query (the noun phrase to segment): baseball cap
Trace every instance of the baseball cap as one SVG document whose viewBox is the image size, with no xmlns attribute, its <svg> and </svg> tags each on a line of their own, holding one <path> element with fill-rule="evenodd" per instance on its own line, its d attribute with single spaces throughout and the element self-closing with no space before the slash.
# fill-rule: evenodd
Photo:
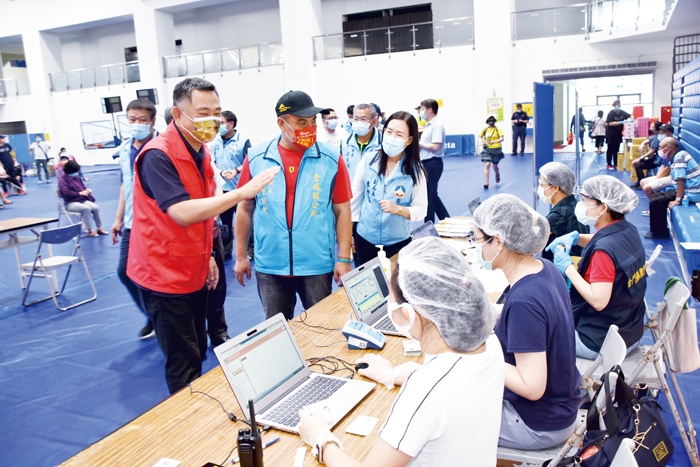
<svg viewBox="0 0 700 467">
<path fill-rule="evenodd" d="M 8 138 L 7 137 L 7 135 L 4 135 L 0 134 L 0 139 Z"/>
<path fill-rule="evenodd" d="M 314 106 L 312 99 L 309 95 L 302 91 L 289 91 L 282 96 L 278 101 L 275 108 L 277 116 L 286 115 L 293 115 L 299 117 L 311 117 L 319 113 L 326 114 L 330 113 L 329 109 L 326 109 Z"/>
</svg>

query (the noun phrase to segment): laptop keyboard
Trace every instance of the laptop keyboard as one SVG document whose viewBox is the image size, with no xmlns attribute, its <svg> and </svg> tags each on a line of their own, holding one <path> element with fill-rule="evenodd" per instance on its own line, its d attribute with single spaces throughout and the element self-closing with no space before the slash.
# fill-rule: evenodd
<svg viewBox="0 0 700 467">
<path fill-rule="evenodd" d="M 343 386 L 347 381 L 332 378 L 316 377 L 295 392 L 279 406 L 264 414 L 264 420 L 291 427 L 297 426 L 300 420 L 299 415 L 299 410 L 306 406 L 329 398 Z"/>
<path fill-rule="evenodd" d="M 382 331 L 397 332 L 396 328 L 391 320 L 387 314 L 384 317 L 375 323 L 374 323 L 372 327 L 377 330 Z"/>
</svg>

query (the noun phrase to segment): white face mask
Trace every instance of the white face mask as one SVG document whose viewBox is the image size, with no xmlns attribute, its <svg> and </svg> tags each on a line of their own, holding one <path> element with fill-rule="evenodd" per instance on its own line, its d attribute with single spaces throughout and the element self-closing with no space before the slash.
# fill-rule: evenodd
<svg viewBox="0 0 700 467">
<path fill-rule="evenodd" d="M 409 339 L 416 339 L 410 334 L 410 330 L 415 323 L 416 313 L 414 309 L 410 304 L 406 303 L 389 303 L 387 312 L 390 319 L 397 331 L 398 332 Z M 409 316 L 410 316 L 408 325 L 403 326 L 399 326 L 395 321 L 393 317 L 393 312 L 397 310 L 403 306 L 405 306 L 408 308 Z"/>
<path fill-rule="evenodd" d="M 329 130 L 335 130 L 338 124 L 338 122 L 337 118 L 332 119 L 324 120 L 325 123 Z"/>
<path fill-rule="evenodd" d="M 588 217 L 587 213 L 589 209 L 593 209 L 593 207 L 589 208 L 584 205 L 583 202 L 579 201 L 576 206 L 575 210 L 575 214 L 578 221 L 582 224 L 591 226 L 595 226 L 598 219 L 603 213 L 594 218 Z"/>
<path fill-rule="evenodd" d="M 545 191 L 546 189 L 551 187 L 551 186 L 546 188 L 541 185 L 539 185 L 537 190 L 537 194 L 540 200 L 547 204 L 552 204 L 552 195 L 548 196 L 545 195 Z"/>
<path fill-rule="evenodd" d="M 364 136 L 368 134 L 370 130 L 370 124 L 367 122 L 357 121 L 353 121 L 352 126 L 352 128 L 355 133 L 360 136 Z"/>
</svg>

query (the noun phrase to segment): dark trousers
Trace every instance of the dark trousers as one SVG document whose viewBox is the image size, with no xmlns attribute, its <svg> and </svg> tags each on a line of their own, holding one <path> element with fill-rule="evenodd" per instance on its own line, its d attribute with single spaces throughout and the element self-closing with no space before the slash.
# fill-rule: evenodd
<svg viewBox="0 0 700 467">
<path fill-rule="evenodd" d="M 524 154 L 525 148 L 526 130 L 526 126 L 513 126 L 512 147 L 512 154 L 517 154 L 517 143 L 520 138 L 520 145 L 521 149 L 520 151 L 521 155 Z"/>
<path fill-rule="evenodd" d="M 218 238 L 214 238 L 214 256 L 219 272 L 219 279 L 216 288 L 208 291 L 207 308 L 207 332 L 212 342 L 218 342 L 222 341 L 223 337 L 228 336 L 224 305 L 226 298 L 227 287 L 224 263 L 224 248 L 222 240 L 219 236 Z"/>
<path fill-rule="evenodd" d="M 331 294 L 332 286 L 333 272 L 310 276 L 294 276 L 290 277 L 266 274 L 256 271 L 256 275 L 258 291 L 265 313 L 266 320 L 282 312 L 287 320 L 293 319 L 297 292 L 301 300 L 304 308 L 308 309 Z"/>
<path fill-rule="evenodd" d="M 48 160 L 44 159 L 40 160 L 35 160 L 35 163 L 37 171 L 37 175 L 40 181 L 42 180 L 41 175 L 41 170 L 40 172 L 42 165 L 48 182 L 50 179 L 48 168 Z"/>
<path fill-rule="evenodd" d="M 357 226 L 358 222 L 352 222 L 352 234 L 355 245 L 355 252 L 353 258 L 354 267 L 359 267 L 362 263 L 360 262 L 359 255 L 359 251 L 357 248 L 358 241 Z"/>
<path fill-rule="evenodd" d="M 584 139 L 586 132 L 585 130 L 579 132 L 579 137 L 581 149 L 583 152 L 584 144 Z"/>
<path fill-rule="evenodd" d="M 607 137 L 607 146 L 606 159 L 608 165 L 617 165 L 617 156 L 619 152 L 619 148 L 622 141 L 622 135 L 612 135 Z"/>
<path fill-rule="evenodd" d="M 602 148 L 604 143 L 605 138 L 606 137 L 602 135 L 598 135 L 596 136 L 595 137 L 595 144 L 597 148 Z"/>
<path fill-rule="evenodd" d="M 22 187 L 20 183 L 14 176 L 10 176 L 10 177 L 0 179 L 3 185 L 4 189 L 4 191 L 8 192 L 9 190 L 9 184 L 13 184 L 14 185 L 20 190 L 22 190 Z"/>
<path fill-rule="evenodd" d="M 376 246 L 365 239 L 362 236 L 358 235 L 356 245 L 358 257 L 361 265 L 371 260 L 376 257 L 379 250 Z M 383 249 L 386 253 L 387 258 L 391 258 L 401 250 L 405 246 L 411 242 L 411 237 L 391 245 L 384 245 Z"/>
<path fill-rule="evenodd" d="M 434 221 L 437 214 L 439 221 L 450 216 L 438 194 L 438 184 L 443 171 L 444 165 L 441 157 L 434 157 L 423 161 L 423 165 L 427 174 L 427 189 L 428 199 L 427 214 L 423 222 Z"/>
<path fill-rule="evenodd" d="M 641 180 L 646 177 L 644 171 L 654 169 L 659 166 L 653 163 L 653 156 L 651 156 L 641 160 L 637 163 L 633 165 L 638 179 L 637 183 L 640 183 Z"/>
<path fill-rule="evenodd" d="M 228 226 L 229 234 L 227 238 L 223 240 L 223 250 L 224 256 L 231 255 L 233 247 L 233 218 L 236 211 L 237 205 L 232 208 L 220 214 L 220 217 L 222 224 Z"/>
<path fill-rule="evenodd" d="M 142 306 L 139 291 L 139 287 L 127 276 L 127 267 L 130 237 L 130 229 L 122 229 L 122 237 L 120 245 L 119 258 L 117 273 L 120 280 L 127 289 L 128 292 L 140 310 L 145 314 L 146 313 Z"/>
<path fill-rule="evenodd" d="M 144 307 L 153 322 L 157 340 L 160 348 L 165 356 L 165 375 L 168 388 L 171 394 L 175 393 L 200 376 L 202 362 L 206 356 L 207 346 L 206 323 L 207 293 L 206 286 L 199 291 L 187 294 L 175 295 L 156 292 L 147 289 L 139 288 Z"/>
<path fill-rule="evenodd" d="M 666 236 L 670 235 L 667 224 L 667 216 L 666 216 L 668 204 L 676 198 L 677 194 L 677 190 L 671 190 L 655 194 L 651 199 L 649 204 L 650 216 L 650 230 L 652 233 Z"/>
</svg>

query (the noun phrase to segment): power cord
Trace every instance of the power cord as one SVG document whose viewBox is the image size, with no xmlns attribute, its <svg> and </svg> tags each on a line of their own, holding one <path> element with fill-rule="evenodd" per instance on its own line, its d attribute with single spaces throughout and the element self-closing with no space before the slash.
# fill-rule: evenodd
<svg viewBox="0 0 700 467">
<path fill-rule="evenodd" d="M 227 411 L 221 401 L 210 395 L 198 390 L 193 390 L 191 382 L 186 385 L 189 387 L 191 395 L 196 393 L 201 394 L 214 400 L 220 404 L 221 408 L 231 421 L 235 422 L 239 421 L 246 424 L 250 426 L 250 422 L 244 419 L 238 419 L 234 414 Z"/>
<path fill-rule="evenodd" d="M 319 347 L 328 347 L 338 343 L 344 343 L 348 342 L 345 339 L 332 342 L 328 344 L 318 344 L 300 329 L 297 327 L 291 324 L 292 322 L 293 321 L 289 321 L 291 328 L 298 332 L 308 339 L 314 346 Z"/>
<path fill-rule="evenodd" d="M 325 357 L 313 357 L 305 360 L 309 363 L 309 367 L 318 366 L 323 369 L 322 373 L 324 374 L 331 375 L 339 371 L 349 371 L 351 374 L 349 379 L 352 379 L 356 373 L 354 365 L 342 359 L 332 356 L 327 356 Z"/>
<path fill-rule="evenodd" d="M 305 319 L 307 315 L 307 310 L 303 310 L 301 314 L 298 316 L 299 322 L 303 324 L 305 326 L 311 328 L 321 329 L 325 331 L 340 331 L 343 329 L 341 328 L 328 328 L 323 326 L 313 325 L 310 324 L 305 321 Z"/>
</svg>

